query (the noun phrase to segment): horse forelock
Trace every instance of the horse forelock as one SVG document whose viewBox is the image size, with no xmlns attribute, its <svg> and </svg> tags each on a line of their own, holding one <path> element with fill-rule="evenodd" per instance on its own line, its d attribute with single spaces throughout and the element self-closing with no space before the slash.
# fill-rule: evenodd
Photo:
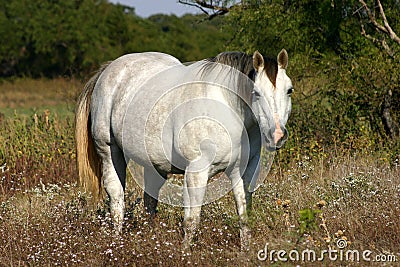
<svg viewBox="0 0 400 267">
<path fill-rule="evenodd" d="M 267 57 L 263 57 L 264 59 L 264 71 L 271 82 L 273 85 L 275 89 L 276 86 L 276 82 L 278 71 L 278 63 L 276 59 L 271 58 Z"/>
</svg>

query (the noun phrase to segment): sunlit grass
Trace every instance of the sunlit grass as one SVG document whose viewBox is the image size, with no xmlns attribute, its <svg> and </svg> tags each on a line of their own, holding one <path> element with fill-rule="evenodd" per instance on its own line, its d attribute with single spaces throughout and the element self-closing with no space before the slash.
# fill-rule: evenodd
<svg viewBox="0 0 400 267">
<path fill-rule="evenodd" d="M 400 192 L 399 167 L 377 166 L 374 161 L 352 158 L 350 162 L 339 162 L 323 170 L 323 178 L 316 174 L 321 170 L 311 160 L 305 160 L 305 165 L 295 165 L 281 175 L 275 170 L 268 178 L 265 184 L 256 192 L 251 222 L 253 237 L 250 251 L 245 254 L 241 253 L 238 232 L 238 223 L 231 194 L 203 207 L 202 222 L 191 252 L 183 252 L 181 246 L 183 236 L 182 227 L 182 209 L 161 204 L 156 219 L 152 222 L 143 211 L 142 203 L 137 199 L 141 197 L 141 190 L 131 179 L 126 193 L 127 211 L 124 234 L 116 238 L 111 230 L 107 206 L 92 210 L 88 204 L 89 196 L 81 192 L 75 183 L 50 184 L 43 181 L 31 188 L 19 192 L 8 198 L 0 197 L 0 238 L 6 246 L 0 247 L 0 255 L 9 255 L 9 257 L 0 259 L 6 265 L 13 263 L 36 265 L 83 265 L 87 264 L 102 265 L 157 265 L 189 264 L 208 265 L 249 265 L 266 264 L 257 259 L 257 253 L 268 243 L 270 248 L 290 250 L 313 249 L 317 251 L 335 247 L 338 238 L 346 238 L 350 249 L 364 250 L 368 249 L 376 253 L 388 253 L 399 256 L 398 252 L 400 231 L 398 227 L 400 223 L 400 205 L 398 196 Z M 305 223 L 303 213 L 315 212 L 315 216 Z M 363 261 L 363 266 L 370 264 Z M 324 262 L 329 265 L 329 259 Z"/>
<path fill-rule="evenodd" d="M 34 113 L 41 114 L 47 109 L 61 117 L 69 116 L 73 115 L 74 106 L 76 97 L 82 87 L 81 83 L 77 80 L 65 79 L 61 78 L 50 80 L 44 78 L 42 79 L 24 79 L 6 80 L 0 81 L 0 113 L 3 113 L 7 117 L 13 117 L 17 114 L 22 115 L 32 114 Z"/>
</svg>

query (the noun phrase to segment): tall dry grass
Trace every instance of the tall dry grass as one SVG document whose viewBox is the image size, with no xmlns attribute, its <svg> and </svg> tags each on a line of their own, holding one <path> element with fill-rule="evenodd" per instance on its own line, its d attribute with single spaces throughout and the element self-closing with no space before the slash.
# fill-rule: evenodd
<svg viewBox="0 0 400 267">
<path fill-rule="evenodd" d="M 17 79 L 10 81 L 0 81 L 0 164 L 3 168 L 2 181 L 0 185 L 0 192 L 3 196 L 11 194 L 16 191 L 27 190 L 37 185 L 39 181 L 54 183 L 64 183 L 75 179 L 75 151 L 73 143 L 73 114 L 75 99 L 80 89 L 78 81 L 59 78 L 53 80 L 41 79 L 37 80 L 27 79 Z"/>
<path fill-rule="evenodd" d="M 3 167 L 4 165 L 0 187 L 0 192 L 3 196 L 11 194 L 14 192 L 27 190 L 35 186 L 41 181 L 44 183 L 61 183 L 70 182 L 75 179 L 75 150 L 73 144 L 73 123 L 72 118 L 68 117 L 62 119 L 47 109 L 41 114 L 35 113 L 29 116 L 16 116 L 12 118 L 7 118 L 0 122 L 0 163 Z"/>
<path fill-rule="evenodd" d="M 155 265 L 170 266 L 178 264 L 186 265 L 215 266 L 237 265 L 241 266 L 268 265 L 270 261 L 260 261 L 257 256 L 267 243 L 271 250 L 300 250 L 311 249 L 318 252 L 329 248 L 335 249 L 337 240 L 345 237 L 348 243 L 348 249 L 370 250 L 375 254 L 395 255 L 399 260 L 400 234 L 400 200 L 400 167 L 381 166 L 372 159 L 342 158 L 328 164 L 305 159 L 287 170 L 273 170 L 266 182 L 256 193 L 254 199 L 254 209 L 251 215 L 251 225 L 253 236 L 250 252 L 240 253 L 237 217 L 235 213 L 233 198 L 230 194 L 211 204 L 204 206 L 199 230 L 191 252 L 183 252 L 181 247 L 182 235 L 182 209 L 161 204 L 157 218 L 152 222 L 143 211 L 142 203 L 137 199 L 141 197 L 141 189 L 131 180 L 126 193 L 127 209 L 123 235 L 116 237 L 112 234 L 107 206 L 92 210 L 87 204 L 89 197 L 80 191 L 73 182 L 53 184 L 45 181 L 28 190 L 22 191 L 0 200 L 0 239 L 4 245 L 0 249 L 0 262 L 7 266 L 16 265 L 52 266 L 56 265 L 91 266 L 151 266 Z M 290 265 L 303 264 L 317 266 L 321 264 L 331 266 L 343 265 L 366 266 L 380 266 L 379 263 L 362 261 L 358 263 L 326 259 L 322 262 L 289 262 Z M 277 266 L 289 263 L 277 262 Z M 390 266 L 397 263 L 389 262 Z"/>
</svg>

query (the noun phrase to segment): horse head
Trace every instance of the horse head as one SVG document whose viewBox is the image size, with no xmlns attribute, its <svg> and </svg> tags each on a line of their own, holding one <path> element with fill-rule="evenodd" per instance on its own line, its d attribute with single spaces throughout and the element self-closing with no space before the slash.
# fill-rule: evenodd
<svg viewBox="0 0 400 267">
<path fill-rule="evenodd" d="M 281 148 L 288 138 L 288 132 L 285 126 L 291 111 L 291 95 L 293 91 L 293 86 L 291 80 L 286 74 L 286 70 L 288 63 L 288 53 L 283 49 L 279 54 L 276 61 L 272 59 L 264 57 L 257 50 L 253 55 L 253 65 L 255 72 L 255 86 L 253 92 L 253 106 L 265 140 L 267 149 L 271 151 Z"/>
</svg>

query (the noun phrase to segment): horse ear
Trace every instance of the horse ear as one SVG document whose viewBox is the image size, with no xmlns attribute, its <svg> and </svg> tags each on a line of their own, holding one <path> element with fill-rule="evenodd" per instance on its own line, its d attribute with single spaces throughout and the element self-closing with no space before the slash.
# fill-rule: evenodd
<svg viewBox="0 0 400 267">
<path fill-rule="evenodd" d="M 257 51 L 255 51 L 253 55 L 253 66 L 256 71 L 260 71 L 259 70 L 264 68 L 264 59 L 262 55 Z"/>
<path fill-rule="evenodd" d="M 286 50 L 284 49 L 282 49 L 280 53 L 278 55 L 277 59 L 279 66 L 280 66 L 284 69 L 286 69 L 288 65 L 288 54 Z"/>
</svg>

